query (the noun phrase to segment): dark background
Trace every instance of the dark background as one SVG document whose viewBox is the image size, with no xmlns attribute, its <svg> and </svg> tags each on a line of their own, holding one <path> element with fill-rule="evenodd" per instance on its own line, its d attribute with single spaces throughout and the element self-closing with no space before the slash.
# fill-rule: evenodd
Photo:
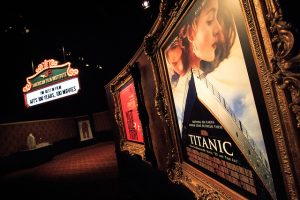
<svg viewBox="0 0 300 200">
<path fill-rule="evenodd" d="M 22 3 L 14 2 L 1 8 L 1 76 L 0 80 L 1 90 L 0 123 L 33 120 L 83 115 L 87 115 L 97 112 L 108 110 L 107 101 L 104 86 L 118 74 L 126 65 L 141 45 L 145 36 L 151 28 L 158 15 L 159 7 L 159 0 L 150 0 L 151 8 L 143 9 L 141 0 L 130 0 L 128 1 L 96 1 L 92 2 L 78 1 L 68 3 L 48 1 L 50 2 L 31 3 L 27 1 Z M 80 70 L 79 78 L 81 90 L 78 94 L 28 108 L 25 107 L 22 89 L 26 83 L 26 77 L 33 75 L 32 62 L 35 69 L 44 59 L 53 59 L 58 60 L 60 64 L 70 61 L 72 67 Z"/>
</svg>

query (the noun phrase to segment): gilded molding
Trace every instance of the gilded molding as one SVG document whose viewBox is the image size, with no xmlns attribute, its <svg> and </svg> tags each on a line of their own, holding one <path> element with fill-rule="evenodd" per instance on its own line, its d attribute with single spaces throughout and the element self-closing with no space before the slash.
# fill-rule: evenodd
<svg viewBox="0 0 300 200">
<path fill-rule="evenodd" d="M 274 46 L 275 56 L 271 59 L 272 65 L 272 74 L 276 84 L 282 89 L 286 91 L 290 100 L 289 107 L 295 115 L 296 122 L 297 124 L 297 128 L 300 128 L 300 65 L 300 52 L 294 52 L 294 47 L 295 39 L 293 33 L 293 28 L 291 24 L 285 21 L 284 22 L 282 11 L 277 1 L 270 1 L 268 5 L 268 18 L 270 22 L 271 39 Z"/>
<path fill-rule="evenodd" d="M 145 148 L 143 144 L 139 144 L 127 141 L 121 139 L 120 143 L 121 145 L 121 151 L 128 151 L 128 153 L 132 156 L 137 155 L 141 156 L 142 160 L 145 160 Z M 121 143 L 122 141 L 122 145 Z"/>
<path fill-rule="evenodd" d="M 126 73 L 118 77 L 110 86 L 110 91 L 112 94 L 114 102 L 114 117 L 119 128 L 123 126 L 122 123 L 122 119 L 121 112 L 119 104 L 119 100 L 117 96 L 119 90 L 118 90 L 119 88 L 124 82 L 128 77 L 128 72 L 124 72 Z"/>
<path fill-rule="evenodd" d="M 156 43 L 157 38 L 156 38 L 152 35 L 151 34 L 147 34 L 144 39 L 144 51 L 145 53 L 150 59 L 154 57 L 154 55 L 156 47 L 155 43 Z"/>
<path fill-rule="evenodd" d="M 158 90 L 157 88 L 155 99 L 155 107 L 157 111 L 157 113 L 167 124 L 169 128 L 171 125 L 171 119 L 169 115 L 169 108 L 165 95 L 165 91 L 164 87 L 160 84 L 158 87 L 160 88 Z"/>
<path fill-rule="evenodd" d="M 146 55 L 147 55 L 153 66 L 154 79 L 156 87 L 155 96 L 155 106 L 157 113 L 161 118 L 161 119 L 165 121 L 170 128 L 171 124 L 169 113 L 169 109 L 165 95 L 165 90 L 162 84 L 162 82 L 157 61 L 155 58 L 158 48 L 157 44 L 158 40 L 170 18 L 179 8 L 179 4 L 177 2 L 173 4 L 171 1 L 166 0 L 162 0 L 160 4 L 160 10 L 158 18 L 158 21 L 153 29 L 151 34 L 146 35 L 144 39 L 144 51 Z"/>
<path fill-rule="evenodd" d="M 224 200 L 239 199 L 243 199 L 243 197 L 241 196 L 237 196 L 234 198 L 230 195 L 226 193 L 216 185 L 211 184 L 211 182 L 208 182 L 206 179 L 202 178 L 191 170 L 184 169 L 183 172 L 181 183 L 185 185 L 195 194 L 195 198 L 199 200 L 206 199 L 220 199 Z"/>
<path fill-rule="evenodd" d="M 200 200 L 206 199 L 209 200 L 220 200 L 221 198 L 220 194 L 216 191 L 211 189 L 204 188 L 202 185 L 198 185 L 196 186 L 199 194 L 196 198 Z"/>
<path fill-rule="evenodd" d="M 158 47 L 154 44 L 158 41 L 157 40 L 154 36 L 148 34 L 145 38 L 145 45 L 144 49 L 146 54 L 149 58 L 153 66 L 153 70 L 155 85 L 155 106 L 158 116 L 160 116 L 162 120 L 164 120 L 170 127 L 170 118 L 168 114 L 168 106 L 166 102 L 166 98 L 164 94 L 165 90 L 161 83 L 161 80 L 159 75 L 158 64 L 156 60 L 154 58 L 155 50 Z"/>
<path fill-rule="evenodd" d="M 283 20 L 283 16 L 282 11 L 277 1 L 270 1 L 268 5 L 268 18 L 270 22 L 271 39 L 274 47 L 275 56 L 271 59 L 272 69 L 272 77 L 275 82 L 279 88 L 285 91 L 286 97 L 289 105 L 288 106 L 291 111 L 294 115 L 294 117 L 299 131 L 300 125 L 300 69 L 299 65 L 300 57 L 299 51 L 295 51 L 294 46 L 295 39 L 293 33 L 293 29 L 292 25 Z M 282 165 L 285 177 L 288 194 L 291 199 L 298 199 L 299 197 L 297 194 L 297 187 L 293 175 L 290 162 L 288 156 L 287 156 L 285 147 L 282 144 L 279 149 L 281 158 Z M 279 101 L 281 108 L 285 108 L 285 106 L 282 106 L 283 102 Z"/>
<path fill-rule="evenodd" d="M 172 165 L 172 167 L 169 166 L 168 170 L 167 168 L 167 173 L 168 177 L 172 182 L 177 184 L 181 183 L 183 173 L 182 172 L 181 164 L 177 162 L 173 162 Z"/>
<path fill-rule="evenodd" d="M 179 163 L 176 155 L 175 150 L 173 147 L 172 149 L 168 154 L 166 159 L 168 168 L 167 169 L 167 174 L 169 179 L 174 183 L 179 184 L 181 181 L 183 177 L 182 166 L 181 168 L 181 163 Z"/>
<path fill-rule="evenodd" d="M 162 120 L 164 115 L 164 110 L 166 110 L 163 106 L 164 98 L 165 98 L 163 93 L 161 92 L 160 91 L 161 84 L 159 82 L 161 81 L 159 77 L 158 66 L 158 64 L 155 58 L 155 55 L 157 47 L 156 43 L 158 38 L 152 35 L 149 34 L 145 37 L 144 42 L 144 50 L 146 55 L 147 55 L 153 66 L 152 70 L 153 70 L 155 86 L 155 106 L 158 116 L 160 116 Z"/>
<path fill-rule="evenodd" d="M 150 33 L 145 36 L 144 41 L 144 50 L 145 54 L 149 57 L 150 60 L 154 59 L 157 47 L 157 41 L 159 37 L 163 30 L 164 26 L 168 20 L 168 5 L 167 0 L 162 0 L 160 4 L 158 20 L 155 27 L 153 29 L 151 35 Z"/>
<path fill-rule="evenodd" d="M 115 99 L 115 109 L 114 116 L 116 121 L 119 127 L 120 125 L 121 127 L 122 121 L 121 113 L 118 106 L 117 108 L 116 106 L 117 104 Z"/>
<path fill-rule="evenodd" d="M 255 30 L 257 30 L 255 26 L 251 10 L 249 6 L 249 2 L 247 0 L 243 0 L 243 6 L 248 24 L 252 42 L 254 47 L 255 58 L 259 68 L 259 72 L 261 75 L 261 79 L 263 91 L 265 91 L 265 98 L 266 104 L 269 110 L 270 119 L 273 125 L 274 134 L 275 140 L 276 145 L 280 159 L 281 166 L 283 170 L 284 176 L 288 191 L 288 195 L 293 199 L 297 199 L 296 191 L 295 186 L 295 181 L 292 174 L 291 163 L 289 158 L 288 153 L 286 142 L 283 136 L 283 130 L 278 111 L 274 103 L 274 97 L 272 91 L 273 90 L 270 81 L 270 75 L 277 84 L 277 85 L 282 87 L 283 83 L 279 83 L 284 79 L 281 73 L 280 65 L 277 63 L 284 61 L 284 57 L 290 53 L 291 49 L 289 50 L 286 48 L 282 48 L 283 46 L 290 47 L 291 40 L 286 39 L 288 34 L 280 36 L 278 34 L 271 39 L 276 48 L 275 50 L 276 56 L 271 59 L 272 66 L 271 67 L 271 73 L 267 70 L 265 66 L 264 61 L 262 54 L 262 50 Z M 279 7 L 274 6 L 273 1 L 267 1 L 268 15 L 269 20 L 271 23 L 270 31 L 274 34 L 276 29 L 277 29 L 274 23 L 278 20 L 271 16 L 280 11 Z M 281 112 L 285 111 L 284 110 L 284 106 L 280 106 Z M 278 38 L 284 37 L 284 41 L 279 41 Z M 277 100 L 282 103 L 281 97 Z M 282 49 L 280 53 L 277 50 Z M 278 41 L 277 45 L 275 41 Z M 286 55 L 283 57 L 281 56 Z"/>
<path fill-rule="evenodd" d="M 158 20 L 156 24 L 151 32 L 152 33 L 147 34 L 144 39 L 144 49 L 145 53 L 149 58 L 151 60 L 153 59 L 157 49 L 157 45 L 156 45 L 158 40 L 166 26 L 169 22 L 169 19 L 177 14 L 179 9 L 182 8 L 183 0 L 179 1 L 172 2 L 169 0 L 161 0 L 160 6 L 159 10 L 160 10 L 158 18 Z"/>
</svg>

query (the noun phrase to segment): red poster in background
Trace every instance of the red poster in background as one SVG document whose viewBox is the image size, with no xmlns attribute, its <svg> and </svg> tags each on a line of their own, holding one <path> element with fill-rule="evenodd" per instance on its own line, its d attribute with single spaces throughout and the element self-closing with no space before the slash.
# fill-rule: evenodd
<svg viewBox="0 0 300 200">
<path fill-rule="evenodd" d="M 144 141 L 142 129 L 141 122 L 139 118 L 137 107 L 137 100 L 134 85 L 133 83 L 128 84 L 125 88 L 121 90 L 120 95 L 120 99 L 122 108 L 122 112 L 123 116 L 126 135 L 127 140 L 128 140 L 136 142 L 144 143 Z"/>
</svg>

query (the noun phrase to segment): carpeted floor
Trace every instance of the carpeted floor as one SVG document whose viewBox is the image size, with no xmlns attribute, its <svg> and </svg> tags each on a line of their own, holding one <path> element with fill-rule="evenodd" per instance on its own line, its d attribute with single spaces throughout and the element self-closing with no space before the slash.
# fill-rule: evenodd
<svg viewBox="0 0 300 200">
<path fill-rule="evenodd" d="M 119 199 L 126 200 L 143 199 L 144 195 L 141 190 L 137 189 L 139 187 L 128 180 L 119 178 L 118 173 L 117 162 L 115 154 L 114 143 L 109 141 L 96 144 L 72 150 L 56 156 L 48 162 L 32 168 L 17 170 L 0 177 L 1 199 L 18 199 L 22 198 L 35 199 L 59 199 L 63 198 L 68 199 L 80 199 L 84 200 L 91 199 Z"/>
<path fill-rule="evenodd" d="M 7 199 L 19 199 L 42 200 L 51 199 L 90 200 L 151 200 L 162 199 L 183 200 L 194 199 L 193 195 L 189 191 L 183 190 L 178 186 L 170 183 L 166 176 L 159 174 L 153 167 L 145 166 L 139 161 L 135 159 L 126 161 L 126 159 L 122 161 L 122 176 L 120 176 L 115 153 L 115 147 L 113 141 L 107 141 L 71 150 L 57 155 L 47 162 L 38 165 L 34 167 L 19 169 L 4 175 L 0 175 L 0 198 L 4 200 Z"/>
</svg>

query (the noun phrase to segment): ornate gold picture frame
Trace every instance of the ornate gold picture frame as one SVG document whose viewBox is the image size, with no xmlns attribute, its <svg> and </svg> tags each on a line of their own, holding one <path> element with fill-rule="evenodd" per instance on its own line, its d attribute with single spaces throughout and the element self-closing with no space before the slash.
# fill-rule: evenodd
<svg viewBox="0 0 300 200">
<path fill-rule="evenodd" d="M 113 94 L 115 110 L 115 117 L 120 133 L 119 137 L 120 151 L 127 152 L 131 155 L 136 155 L 140 156 L 145 161 L 145 147 L 143 138 L 139 138 L 144 136 L 140 130 L 138 137 L 137 133 L 137 128 L 142 130 L 140 119 L 133 119 L 133 117 L 128 118 L 125 113 L 128 112 L 132 113 L 133 110 L 135 114 L 138 114 L 137 103 L 137 99 L 136 92 L 131 89 L 135 89 L 133 79 L 131 75 L 128 70 L 124 70 L 122 75 L 119 75 L 117 80 L 111 85 L 111 90 Z M 135 132 L 135 137 L 129 135 L 132 127 Z M 130 102 L 124 102 L 128 99 L 122 101 L 122 97 L 126 99 L 126 95 L 129 99 L 130 97 Z M 124 106 L 129 103 L 129 106 L 133 108 L 129 111 L 128 107 L 121 107 Z M 137 120 L 138 125 L 134 124 Z M 122 96 L 123 92 L 125 94 Z"/>
<path fill-rule="evenodd" d="M 166 140 L 168 154 L 165 161 L 167 166 L 166 172 L 172 181 L 188 187 L 200 199 L 212 197 L 223 199 L 295 199 L 299 198 L 299 133 L 299 68 L 297 72 L 298 55 L 294 45 L 294 36 L 290 26 L 283 19 L 283 14 L 277 1 L 221 0 L 202 0 L 186 1 L 175 2 L 163 1 L 160 7 L 160 15 L 155 25 L 145 39 L 145 51 L 152 63 L 156 87 L 155 103 L 158 114 L 166 125 L 169 136 Z"/>
<path fill-rule="evenodd" d="M 140 158 L 147 163 L 153 166 L 156 166 L 156 161 L 153 155 L 153 151 L 152 147 L 151 138 L 149 133 L 148 116 L 145 106 L 141 82 L 140 65 L 137 61 L 133 61 L 125 67 L 116 77 L 110 84 L 110 89 L 111 95 L 113 99 L 114 105 L 114 115 L 117 125 L 119 132 L 115 139 L 117 142 L 117 151 L 120 152 L 127 153 L 131 156 Z M 139 56 L 141 52 L 141 48 L 137 53 L 134 60 L 138 60 Z"/>
</svg>

